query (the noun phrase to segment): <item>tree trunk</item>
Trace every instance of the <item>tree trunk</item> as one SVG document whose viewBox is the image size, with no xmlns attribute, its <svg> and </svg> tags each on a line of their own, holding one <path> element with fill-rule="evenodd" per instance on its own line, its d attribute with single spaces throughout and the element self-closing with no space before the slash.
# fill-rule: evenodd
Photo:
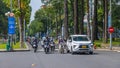
<svg viewBox="0 0 120 68">
<path fill-rule="evenodd" d="M 97 35 L 98 31 L 98 27 L 97 16 L 97 1 L 99 0 L 94 0 L 94 16 L 93 20 L 94 18 L 93 23 L 93 41 L 96 40 L 98 40 L 98 36 Z"/>
<path fill-rule="evenodd" d="M 84 34 L 84 21 L 83 23 L 84 17 L 84 0 L 81 0 L 81 11 L 80 16 L 81 14 L 80 19 L 80 34 Z"/>
<path fill-rule="evenodd" d="M 57 11 L 56 12 L 56 36 L 58 36 L 58 22 Z"/>
<path fill-rule="evenodd" d="M 23 21 L 24 17 L 21 10 L 21 0 L 18 0 L 18 6 L 20 10 L 19 23 L 19 27 L 20 39 L 20 45 L 22 49 L 24 46 L 23 33 L 24 32 L 23 27 Z"/>
<path fill-rule="evenodd" d="M 103 24 L 103 41 L 104 43 L 105 33 L 105 20 L 104 22 L 105 18 L 105 1 L 103 0 L 103 17 L 104 15 Z"/>
<path fill-rule="evenodd" d="M 71 6 L 70 5 L 71 9 L 70 13 L 71 12 L 70 14 L 72 18 L 71 21 L 71 22 L 74 26 L 74 0 L 71 0 L 70 4 Z M 71 30 L 69 30 L 73 33 L 71 34 L 74 34 L 74 30 L 75 32 L 74 28 L 75 27 L 71 25 L 70 28 L 71 26 Z"/>
<path fill-rule="evenodd" d="M 89 0 L 87 0 L 87 34 L 89 37 L 89 39 L 91 35 L 90 28 L 90 23 L 89 16 L 90 18 L 89 14 L 90 16 L 89 9 Z"/>
<path fill-rule="evenodd" d="M 68 6 L 67 8 L 68 3 L 67 0 L 64 0 L 64 11 L 65 15 L 64 22 L 64 34 L 65 36 L 63 37 L 67 39 L 68 37 Z"/>
<path fill-rule="evenodd" d="M 108 30 L 107 32 L 108 28 L 108 0 L 104 0 L 104 5 L 105 3 L 104 7 L 105 5 L 104 12 L 105 10 L 104 17 L 104 29 L 105 27 L 104 35 L 104 39 L 103 37 L 104 43 L 107 43 L 108 41 L 108 35 L 107 37 L 108 33 Z"/>
<path fill-rule="evenodd" d="M 79 34 L 79 30 L 78 17 L 78 0 L 74 0 L 74 34 Z"/>
<path fill-rule="evenodd" d="M 23 26 L 22 22 L 23 22 L 20 16 L 19 19 L 19 27 L 20 39 L 20 47 L 23 48 L 24 46 L 23 47 L 24 43 L 22 42 L 24 42 L 23 38 L 23 34 L 24 30 L 23 32 Z"/>
</svg>

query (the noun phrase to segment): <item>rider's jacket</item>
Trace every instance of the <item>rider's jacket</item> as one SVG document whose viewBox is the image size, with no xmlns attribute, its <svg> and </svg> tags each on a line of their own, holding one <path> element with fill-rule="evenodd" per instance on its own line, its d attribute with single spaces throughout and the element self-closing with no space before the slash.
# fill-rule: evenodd
<svg viewBox="0 0 120 68">
<path fill-rule="evenodd" d="M 51 46 L 54 46 L 55 44 L 53 40 L 51 40 L 50 43 Z"/>
<path fill-rule="evenodd" d="M 33 42 L 35 44 L 32 44 L 36 46 L 34 47 L 38 47 L 38 42 L 36 38 L 35 39 Z"/>
<path fill-rule="evenodd" d="M 64 40 L 63 39 L 59 39 L 59 44 L 64 43 Z"/>
<path fill-rule="evenodd" d="M 45 45 L 49 45 L 49 40 L 47 39 L 45 39 L 44 42 Z"/>
</svg>

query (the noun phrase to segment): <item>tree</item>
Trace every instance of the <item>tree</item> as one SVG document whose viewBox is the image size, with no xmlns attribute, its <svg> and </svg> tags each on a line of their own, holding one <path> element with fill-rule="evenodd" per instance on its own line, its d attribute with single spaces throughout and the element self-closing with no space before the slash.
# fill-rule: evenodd
<svg viewBox="0 0 120 68">
<path fill-rule="evenodd" d="M 84 26 L 84 21 L 83 23 L 85 12 L 88 16 L 89 19 L 90 16 L 89 11 L 90 13 L 89 8 L 90 10 L 89 0 L 67 0 L 67 5 L 65 0 L 59 0 L 61 1 L 55 0 L 49 0 L 49 3 L 47 2 L 44 4 L 47 5 L 46 9 L 43 10 L 42 8 L 38 11 L 45 12 L 43 13 L 37 13 L 36 16 L 39 20 L 42 19 L 41 22 L 44 24 L 47 20 L 48 19 L 53 23 L 51 24 L 53 32 L 56 32 L 53 30 L 57 30 L 55 31 L 60 34 L 61 25 L 64 24 L 65 28 L 64 33 L 65 36 L 71 34 L 75 34 L 73 33 L 79 32 L 81 34 L 85 34 L 85 31 L 88 26 L 88 32 L 87 30 L 89 37 L 90 35 L 90 20 L 88 19 L 88 24 L 86 28 Z M 99 33 L 99 37 L 104 38 L 106 34 L 106 36 L 109 35 L 104 33 L 107 32 L 107 27 L 108 29 L 107 22 L 107 15 L 108 10 L 106 11 L 105 9 L 105 5 L 106 3 L 105 0 L 94 0 L 94 5 L 95 7 L 93 8 L 92 6 L 92 10 L 94 9 L 94 16 L 90 17 L 92 18 L 93 18 L 92 23 L 93 31 L 92 31 L 94 35 L 91 37 L 94 37 L 93 40 L 97 40 L 98 39 L 98 35 Z M 112 1 L 114 5 L 113 7 L 114 7 L 113 11 L 111 12 L 115 15 L 111 18 L 113 18 L 112 25 L 116 26 L 117 28 L 119 27 L 118 22 L 119 24 L 119 11 L 115 11 L 118 10 L 119 6 L 116 6 L 117 1 Z M 107 4 L 107 9 L 110 9 L 109 8 L 109 7 Z M 104 35 L 103 35 L 104 37 L 102 37 L 102 32 Z M 63 21 L 64 23 L 60 22 Z M 106 0 L 108 2 L 110 1 Z M 52 6 L 49 6 L 50 4 Z M 104 23 L 103 21 L 104 18 Z M 78 25 L 75 24 L 77 23 Z M 64 7 L 63 5 L 64 3 Z M 67 7 L 67 11 L 66 9 Z M 57 25 L 57 29 L 56 27 Z M 68 30 L 69 28 L 69 32 Z M 49 7 L 49 10 L 48 8 Z M 41 11 L 42 10 L 44 11 Z M 53 12 L 50 12 L 51 11 Z M 40 17 L 37 17 L 38 16 Z"/>
<path fill-rule="evenodd" d="M 43 28 L 43 23 L 37 20 L 33 20 L 31 23 L 29 31 L 30 29 L 30 32 L 31 30 L 30 35 L 34 35 L 36 33 L 43 31 L 44 26 Z"/>
<path fill-rule="evenodd" d="M 18 18 L 19 20 L 19 26 L 20 40 L 20 45 L 22 49 L 24 44 L 23 41 L 24 43 L 24 28 L 25 28 L 23 23 L 26 21 L 23 21 L 27 19 L 25 19 L 26 15 L 25 17 L 26 13 L 26 12 L 29 6 L 30 0 L 18 0 L 18 8 L 20 13 Z"/>
<path fill-rule="evenodd" d="M 8 30 L 7 25 L 8 27 L 7 17 L 5 16 L 5 12 L 6 14 L 9 10 L 9 9 L 6 5 L 5 3 L 0 0 L 0 7 L 1 5 L 0 10 L 0 33 L 4 35 L 7 35 L 7 28 Z"/>
<path fill-rule="evenodd" d="M 120 29 L 120 23 L 119 25 L 120 21 L 119 18 L 120 20 L 120 13 L 119 15 L 120 8 L 119 10 L 120 6 L 118 3 L 119 3 L 118 0 L 115 2 L 113 0 L 112 5 L 112 12 L 111 10 L 112 14 L 112 26 L 116 27 L 115 28 L 115 30 L 118 34 L 118 30 Z"/>
<path fill-rule="evenodd" d="M 89 9 L 89 0 L 87 0 L 87 34 L 90 39 L 91 32 L 90 31 L 90 23 L 89 16 L 90 18 L 89 14 L 90 16 Z"/>
<path fill-rule="evenodd" d="M 98 32 L 98 28 L 97 15 L 97 6 L 98 0 L 94 0 L 94 12 L 93 25 L 93 32 L 92 30 L 93 34 L 92 32 L 93 36 L 93 41 L 96 40 L 98 40 L 98 35 L 97 37 Z"/>
<path fill-rule="evenodd" d="M 108 42 L 108 30 L 107 32 L 108 28 L 108 0 L 104 0 L 104 28 L 103 26 L 104 33 L 103 31 L 104 35 L 103 34 L 104 38 L 103 36 L 103 42 L 106 43 Z"/>
<path fill-rule="evenodd" d="M 82 9 L 80 11 L 80 34 L 84 34 L 84 13 L 85 15 L 84 8 L 84 0 L 78 0 L 82 2 L 80 2 L 81 7 L 78 9 Z"/>
<path fill-rule="evenodd" d="M 67 4 L 68 6 L 68 1 L 66 0 L 64 0 L 64 11 L 65 15 L 64 22 L 64 34 L 65 36 L 63 37 L 67 39 L 68 37 L 68 9 Z"/>
<path fill-rule="evenodd" d="M 74 0 L 74 34 L 79 34 L 79 29 L 78 16 L 78 0 Z"/>
</svg>

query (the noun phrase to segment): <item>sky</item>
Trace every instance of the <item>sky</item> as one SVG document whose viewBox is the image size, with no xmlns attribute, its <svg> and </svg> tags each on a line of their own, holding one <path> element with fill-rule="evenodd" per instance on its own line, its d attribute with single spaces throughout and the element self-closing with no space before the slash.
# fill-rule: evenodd
<svg viewBox="0 0 120 68">
<path fill-rule="evenodd" d="M 39 9 L 40 9 L 41 4 L 42 6 L 41 0 L 31 0 L 30 7 L 31 5 L 32 9 L 30 21 L 34 20 L 35 12 Z"/>
</svg>

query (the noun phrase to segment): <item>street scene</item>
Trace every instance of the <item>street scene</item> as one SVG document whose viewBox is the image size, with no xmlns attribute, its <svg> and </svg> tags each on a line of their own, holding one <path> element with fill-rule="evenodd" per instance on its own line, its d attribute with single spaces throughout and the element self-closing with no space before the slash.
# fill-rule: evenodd
<svg viewBox="0 0 120 68">
<path fill-rule="evenodd" d="M 120 68 L 120 14 L 120 0 L 0 0 L 0 68 Z"/>
<path fill-rule="evenodd" d="M 119 68 L 120 66 L 120 60 L 119 62 L 120 56 L 119 58 L 120 54 L 119 52 L 107 51 L 95 51 L 93 55 L 83 54 L 78 54 L 72 55 L 68 53 L 69 54 L 59 54 L 57 51 L 53 54 L 45 54 L 44 51 L 38 49 L 37 53 L 33 53 L 35 52 L 33 50 L 24 52 L 4 52 L 0 53 L 0 68 L 81 68 L 79 67 L 86 68 Z"/>
</svg>

